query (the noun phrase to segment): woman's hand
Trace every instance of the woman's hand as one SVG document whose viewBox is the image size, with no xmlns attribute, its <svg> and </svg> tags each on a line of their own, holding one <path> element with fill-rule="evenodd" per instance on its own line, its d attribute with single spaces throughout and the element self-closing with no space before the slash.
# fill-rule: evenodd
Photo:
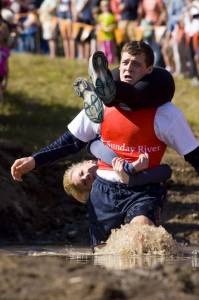
<svg viewBox="0 0 199 300">
<path fill-rule="evenodd" d="M 113 170 L 118 174 L 122 182 L 123 183 L 128 184 L 129 180 L 129 176 L 126 173 L 123 168 L 124 160 L 124 159 L 118 157 L 114 157 L 116 158 L 113 158 L 112 163 Z"/>
</svg>

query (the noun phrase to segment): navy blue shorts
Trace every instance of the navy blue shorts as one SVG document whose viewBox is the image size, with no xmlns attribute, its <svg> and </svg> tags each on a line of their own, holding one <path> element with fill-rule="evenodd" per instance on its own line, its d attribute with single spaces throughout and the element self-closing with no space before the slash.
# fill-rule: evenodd
<svg viewBox="0 0 199 300">
<path fill-rule="evenodd" d="M 166 188 L 159 184 L 152 184 L 130 188 L 124 184 L 107 181 L 99 177 L 97 177 L 93 184 L 88 203 L 88 209 L 90 224 L 90 234 L 92 247 L 106 241 L 110 234 L 112 229 L 118 228 L 123 224 L 129 223 L 134 217 L 142 215 L 148 217 L 155 225 L 157 215 L 162 205 L 166 195 Z"/>
</svg>

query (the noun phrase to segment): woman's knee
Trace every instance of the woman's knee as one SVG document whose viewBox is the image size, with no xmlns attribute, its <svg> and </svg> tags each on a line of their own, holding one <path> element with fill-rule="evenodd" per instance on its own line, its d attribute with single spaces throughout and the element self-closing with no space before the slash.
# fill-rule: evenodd
<svg viewBox="0 0 199 300">
<path fill-rule="evenodd" d="M 136 223 L 142 225 L 154 225 L 154 223 L 147 217 L 143 215 L 138 216 L 134 217 L 131 221 L 131 223 Z"/>
</svg>

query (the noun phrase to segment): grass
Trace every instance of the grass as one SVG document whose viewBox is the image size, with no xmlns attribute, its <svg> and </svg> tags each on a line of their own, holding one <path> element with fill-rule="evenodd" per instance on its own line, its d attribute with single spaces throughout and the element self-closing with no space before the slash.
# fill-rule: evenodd
<svg viewBox="0 0 199 300">
<path fill-rule="evenodd" d="M 186 117 L 186 118 L 194 131 L 197 135 L 199 134 L 198 130 L 199 126 L 199 87 L 192 87 L 191 82 L 189 79 L 177 79 L 175 80 L 176 86 L 176 90 L 174 100 L 173 102 L 182 110 Z"/>
<path fill-rule="evenodd" d="M 5 101 L 0 108 L 0 137 L 9 139 L 27 146 L 30 150 L 35 150 L 47 144 L 65 131 L 67 125 L 80 110 L 82 107 L 82 100 L 74 95 L 72 84 L 75 78 L 79 76 L 86 76 L 86 63 L 74 61 L 68 61 L 63 58 L 58 58 L 55 60 L 51 60 L 46 56 L 22 55 L 12 54 L 10 61 L 10 76 L 8 88 L 5 97 Z"/>
<path fill-rule="evenodd" d="M 12 140 L 14 142 L 25 145 L 31 152 L 36 150 L 52 141 L 65 131 L 67 125 L 82 108 L 82 100 L 74 95 L 72 85 L 74 80 L 79 76 L 87 77 L 87 63 L 83 62 L 66 60 L 65 58 L 58 58 L 54 60 L 50 60 L 47 56 L 39 56 L 24 54 L 12 54 L 10 61 L 10 76 L 8 88 L 5 97 L 5 102 L 0 105 L 0 138 Z M 176 92 L 174 101 L 178 107 L 182 109 L 192 127 L 196 133 L 199 126 L 199 120 L 198 116 L 199 108 L 199 88 L 191 86 L 190 80 L 177 79 L 176 82 Z"/>
</svg>

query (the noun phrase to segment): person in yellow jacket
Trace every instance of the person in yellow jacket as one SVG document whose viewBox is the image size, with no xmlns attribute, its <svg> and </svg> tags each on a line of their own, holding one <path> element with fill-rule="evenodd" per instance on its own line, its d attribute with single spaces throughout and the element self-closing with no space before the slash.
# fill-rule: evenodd
<svg viewBox="0 0 199 300">
<path fill-rule="evenodd" d="M 113 64 L 115 60 L 115 44 L 114 33 L 116 26 L 116 21 L 115 17 L 110 10 L 109 5 L 109 1 L 104 0 L 100 2 L 100 6 L 101 12 L 98 16 L 97 21 L 97 37 L 98 43 L 100 50 L 104 52 L 107 58 L 109 64 Z"/>
</svg>

